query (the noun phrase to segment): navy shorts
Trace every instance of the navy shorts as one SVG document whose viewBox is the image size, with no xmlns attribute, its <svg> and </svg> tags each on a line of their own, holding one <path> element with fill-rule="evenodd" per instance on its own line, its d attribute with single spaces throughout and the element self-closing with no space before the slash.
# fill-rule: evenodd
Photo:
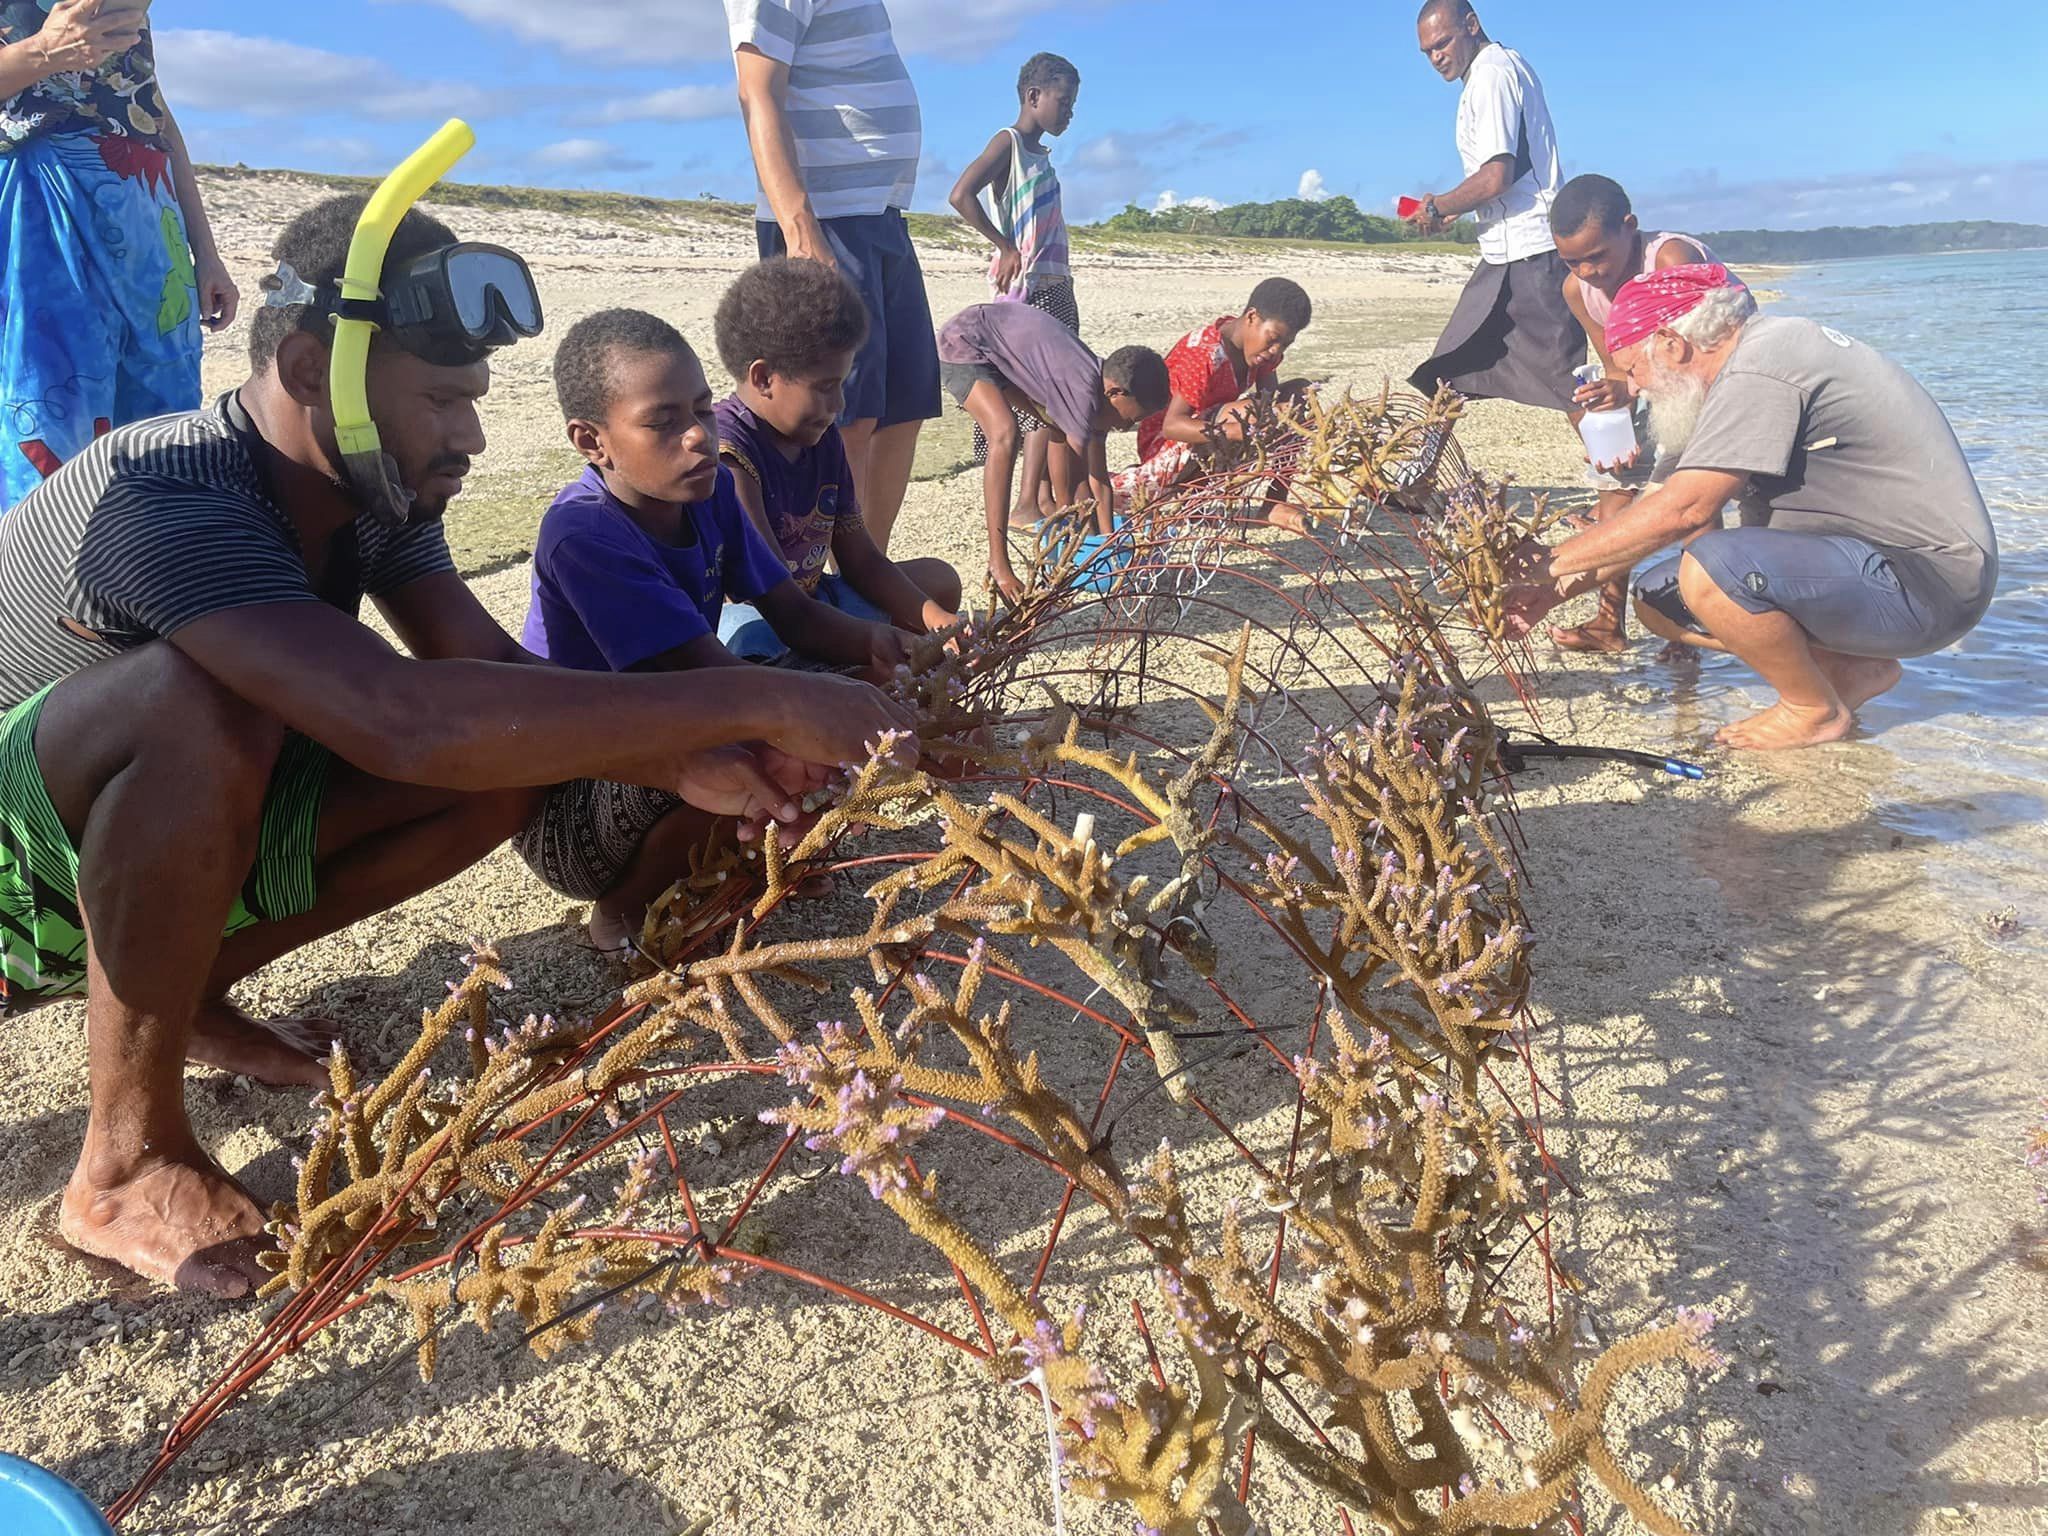
<svg viewBox="0 0 2048 1536">
<path fill-rule="evenodd" d="M 750 661 L 769 661 L 790 650 L 758 609 L 748 604 L 728 603 L 722 613 L 718 638 L 734 656 Z M 813 597 L 840 612 L 869 623 L 892 624 L 891 616 L 856 591 L 842 576 L 825 572 Z"/>
<path fill-rule="evenodd" d="M 1952 642 L 1953 636 L 1937 628 L 1940 618 L 1906 589 L 1889 554 L 1871 543 L 1852 537 L 1743 527 L 1709 532 L 1675 554 L 1637 573 L 1632 587 L 1637 601 L 1683 629 L 1703 635 L 1709 632 L 1689 608 L 1680 592 L 1680 563 L 1688 555 L 1695 559 L 1720 591 L 1751 614 L 1779 612 L 1791 618 L 1821 647 L 1847 655 L 1901 659 L 1928 654 Z"/>
<path fill-rule="evenodd" d="M 822 227 L 839 269 L 863 295 L 871 329 L 847 382 L 841 425 L 873 419 L 878 429 L 940 417 L 942 406 L 936 337 L 923 276 L 902 212 L 893 209 L 883 214 L 823 220 Z M 779 224 L 757 220 L 758 248 L 763 259 L 786 254 L 786 243 Z"/>
</svg>

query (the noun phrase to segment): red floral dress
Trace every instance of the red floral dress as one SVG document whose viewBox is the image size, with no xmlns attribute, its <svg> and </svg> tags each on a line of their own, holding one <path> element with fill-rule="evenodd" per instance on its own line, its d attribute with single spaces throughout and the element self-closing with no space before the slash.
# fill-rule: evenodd
<svg viewBox="0 0 2048 1536">
<path fill-rule="evenodd" d="M 1184 336 L 1167 354 L 1166 362 L 1173 393 L 1199 415 L 1242 398 L 1255 387 L 1276 377 L 1278 362 L 1253 370 L 1248 378 L 1240 378 L 1223 341 L 1222 329 L 1234 316 L 1225 316 Z M 1145 420 L 1138 428 L 1139 464 L 1115 477 L 1114 483 L 1120 506 L 1128 503 L 1135 493 L 1158 494 L 1182 480 L 1195 459 L 1190 445 L 1168 438 L 1164 432 L 1164 411 Z"/>
</svg>

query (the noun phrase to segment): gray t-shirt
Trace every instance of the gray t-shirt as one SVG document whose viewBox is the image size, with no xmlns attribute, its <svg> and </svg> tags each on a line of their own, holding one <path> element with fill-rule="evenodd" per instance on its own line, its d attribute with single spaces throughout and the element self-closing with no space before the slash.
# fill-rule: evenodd
<svg viewBox="0 0 2048 1536">
<path fill-rule="evenodd" d="M 0 710 L 95 662 L 163 637 L 215 612 L 276 603 L 328 601 L 353 613 L 363 595 L 379 596 L 454 566 L 439 519 L 389 528 L 365 514 L 354 524 L 355 561 L 330 559 L 326 592 L 313 590 L 294 525 L 275 501 L 255 453 L 255 431 L 229 396 L 205 410 L 142 421 L 102 437 L 0 519 Z"/>
<path fill-rule="evenodd" d="M 942 362 L 983 366 L 993 370 L 1036 405 L 1043 407 L 1043 416 L 1079 450 L 1100 433 L 1092 421 L 1103 400 L 1102 362 L 1055 317 L 1023 303 L 1003 302 L 971 306 L 946 322 L 938 334 L 938 352 Z"/>
<path fill-rule="evenodd" d="M 1832 329 L 1802 318 L 1767 316 L 1749 320 L 1714 385 L 1678 467 L 1747 474 L 1750 482 L 1740 502 L 1743 525 L 1860 538 L 1885 552 L 1908 593 L 1936 616 L 1935 628 L 1959 636 L 1975 626 L 1990 604 L 1998 577 L 1997 542 L 1982 495 L 1948 420 L 1928 392 L 1894 360 Z"/>
</svg>

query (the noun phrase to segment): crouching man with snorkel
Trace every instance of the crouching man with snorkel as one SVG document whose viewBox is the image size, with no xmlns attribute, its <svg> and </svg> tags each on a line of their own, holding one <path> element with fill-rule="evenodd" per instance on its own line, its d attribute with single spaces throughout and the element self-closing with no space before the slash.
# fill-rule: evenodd
<svg viewBox="0 0 2048 1536">
<path fill-rule="evenodd" d="M 275 1083 L 324 1083 L 316 1032 L 258 1025 L 225 1002 L 229 987 L 272 959 L 447 880 L 517 832 L 549 784 L 589 776 L 670 789 L 704 810 L 755 820 L 795 818 L 800 798 L 907 718 L 878 691 L 850 680 L 759 670 L 603 676 L 551 668 L 519 648 L 454 573 L 440 518 L 484 443 L 476 404 L 490 385 L 490 351 L 541 329 L 540 303 L 524 263 L 508 251 L 459 243 L 445 226 L 383 195 L 325 202 L 294 221 L 278 242 L 271 303 L 254 321 L 249 382 L 204 410 L 146 421 L 102 437 L 0 523 L 0 1001 L 14 1008 L 86 992 L 91 1106 L 84 1147 L 61 1204 L 60 1231 L 73 1245 L 175 1286 L 235 1297 L 260 1282 L 261 1208 L 200 1146 L 185 1114 L 181 1073 L 188 1058 Z M 369 596 L 412 654 L 402 656 L 356 617 Z"/>
</svg>

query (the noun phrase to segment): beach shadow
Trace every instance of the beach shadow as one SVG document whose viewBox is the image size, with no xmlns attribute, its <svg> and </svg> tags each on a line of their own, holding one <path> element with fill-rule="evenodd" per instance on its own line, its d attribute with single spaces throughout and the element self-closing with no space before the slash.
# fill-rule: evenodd
<svg viewBox="0 0 2048 1536">
<path fill-rule="evenodd" d="M 1619 1297 L 1640 1281 L 1649 1316 L 1720 1297 L 1736 1299 L 1733 1372 L 1698 1395 L 1707 1411 L 1737 1430 L 1707 1469 L 1752 1523 L 1770 1531 L 1916 1529 L 1916 1515 L 1964 1505 L 2048 1508 L 2048 1496 L 1983 1472 L 1984 1430 L 2011 1440 L 2048 1399 L 2048 1350 L 2015 1341 L 2030 1326 L 2008 1214 L 1975 1188 L 1966 1149 L 2015 1140 L 2028 1096 L 1995 1079 L 1953 1028 L 1975 984 L 1969 974 L 1900 921 L 1918 899 L 1918 874 L 1842 876 L 1852 857 L 1888 836 L 1868 815 L 1824 831 L 1774 830 L 1763 790 L 1681 833 L 1682 857 L 1646 858 L 1610 890 L 1567 878 L 1532 888 L 1530 903 L 1542 946 L 1539 994 L 1563 1023 L 1548 1042 L 1578 1156 L 1597 1165 L 1598 1205 L 1571 1209 L 1570 1230 L 1596 1272 L 1595 1293 Z M 1586 845 L 1581 808 L 1522 810 L 1524 831 L 1552 868 Z M 1615 986 L 1627 986 L 1638 1018 L 1605 1038 L 1570 1026 L 1574 1011 L 1613 1015 Z M 1669 848 L 1670 832 L 1644 812 L 1641 843 Z M 1618 1092 L 1631 1107 L 1609 1116 L 1596 1107 Z"/>
</svg>

